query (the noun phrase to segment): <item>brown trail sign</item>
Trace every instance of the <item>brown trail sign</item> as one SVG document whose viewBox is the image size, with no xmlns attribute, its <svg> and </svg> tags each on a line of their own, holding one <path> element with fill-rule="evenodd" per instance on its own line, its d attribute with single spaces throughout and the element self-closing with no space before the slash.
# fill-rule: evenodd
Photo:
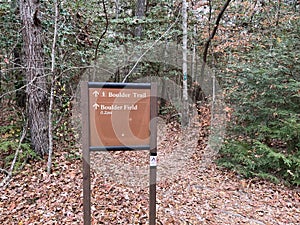
<svg viewBox="0 0 300 225">
<path fill-rule="evenodd" d="M 84 225 L 91 225 L 90 162 L 90 151 L 150 150 L 150 181 L 149 220 L 149 225 L 154 225 L 156 218 L 156 178 L 157 146 L 156 139 L 157 133 L 156 129 L 157 103 L 157 87 L 155 84 L 141 83 L 111 83 L 83 82 L 81 85 L 81 103 L 82 125 L 83 164 L 83 195 Z"/>
</svg>

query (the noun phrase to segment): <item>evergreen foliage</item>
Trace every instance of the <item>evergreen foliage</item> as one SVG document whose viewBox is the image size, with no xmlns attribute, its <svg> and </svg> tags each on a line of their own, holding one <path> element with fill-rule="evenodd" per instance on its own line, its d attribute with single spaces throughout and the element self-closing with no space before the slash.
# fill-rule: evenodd
<svg viewBox="0 0 300 225">
<path fill-rule="evenodd" d="M 23 167 L 26 162 L 31 159 L 35 159 L 39 158 L 39 157 L 35 151 L 33 151 L 29 142 L 25 142 L 19 143 L 20 134 L 22 131 L 20 128 L 20 120 L 16 123 L 12 121 L 12 123 L 8 125 L 2 126 L 0 128 L 0 134 L 2 138 L 1 137 L 0 144 L 0 148 L 1 156 L 3 157 L 3 161 L 0 162 L 1 168 L 8 169 L 15 156 L 15 153 L 16 149 L 20 148 L 19 153 L 17 157 L 15 165 L 15 169 L 17 170 Z"/>
<path fill-rule="evenodd" d="M 230 63 L 226 81 L 228 102 L 232 105 L 234 110 L 233 115 L 234 118 L 229 126 L 229 131 L 228 138 L 219 158 L 219 163 L 224 166 L 235 170 L 247 177 L 256 176 L 269 179 L 273 181 L 279 181 L 283 179 L 287 182 L 296 185 L 300 185 L 300 152 L 299 154 L 300 143 L 300 61 L 299 57 L 300 53 L 300 24 L 298 20 L 289 23 L 289 27 L 286 27 L 266 37 L 250 51 L 239 56 L 240 63 Z"/>
</svg>

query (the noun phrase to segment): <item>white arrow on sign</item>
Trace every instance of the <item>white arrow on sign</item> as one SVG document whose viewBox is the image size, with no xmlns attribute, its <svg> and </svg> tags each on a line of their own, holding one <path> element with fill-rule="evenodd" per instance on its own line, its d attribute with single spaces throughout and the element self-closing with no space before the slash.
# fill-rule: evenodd
<svg viewBox="0 0 300 225">
<path fill-rule="evenodd" d="M 96 102 L 92 107 L 96 110 L 100 107 Z"/>
<path fill-rule="evenodd" d="M 99 92 L 98 91 L 94 91 L 93 94 L 96 98 L 97 97 L 99 96 Z"/>
<path fill-rule="evenodd" d="M 150 156 L 150 166 L 157 166 L 157 156 Z"/>
</svg>

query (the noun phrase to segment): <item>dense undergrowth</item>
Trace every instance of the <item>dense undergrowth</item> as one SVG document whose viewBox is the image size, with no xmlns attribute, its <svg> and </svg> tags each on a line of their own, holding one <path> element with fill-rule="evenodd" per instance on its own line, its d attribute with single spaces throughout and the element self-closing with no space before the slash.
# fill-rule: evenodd
<svg viewBox="0 0 300 225">
<path fill-rule="evenodd" d="M 280 32 L 270 33 L 263 38 L 261 42 L 253 44 L 253 48 L 248 53 L 237 53 L 239 62 L 235 59 L 230 60 L 226 82 L 226 87 L 227 101 L 232 107 L 232 120 L 228 127 L 228 136 L 220 155 L 219 162 L 221 165 L 235 170 L 246 177 L 256 176 L 278 182 L 283 180 L 289 184 L 296 185 L 300 184 L 300 93 L 300 40 L 299 36 L 300 30 L 300 25 L 299 20 L 290 22 L 288 27 L 281 28 Z"/>
</svg>

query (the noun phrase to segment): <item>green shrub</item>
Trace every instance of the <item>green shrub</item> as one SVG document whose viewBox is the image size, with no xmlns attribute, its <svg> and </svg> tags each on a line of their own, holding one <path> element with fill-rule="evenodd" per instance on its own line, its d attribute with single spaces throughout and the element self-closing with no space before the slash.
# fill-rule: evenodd
<svg viewBox="0 0 300 225">
<path fill-rule="evenodd" d="M 259 142 L 252 142 L 231 140 L 227 142 L 225 146 L 222 150 L 222 157 L 218 159 L 219 164 L 228 168 L 234 170 L 245 177 L 254 177 L 254 176 L 270 180 L 276 183 L 283 179 L 289 183 L 296 185 L 300 185 L 300 157 L 299 152 L 292 154 L 288 154 L 282 151 L 282 152 L 270 147 L 263 143 Z"/>
<path fill-rule="evenodd" d="M 229 69 L 232 73 L 227 75 L 227 101 L 234 108 L 233 118 L 228 129 L 228 135 L 227 140 L 220 154 L 219 163 L 224 166 L 233 169 L 247 177 L 252 176 L 257 176 L 275 181 L 284 180 L 289 183 L 299 185 L 300 183 L 300 107 L 300 36 L 299 38 L 300 27 L 299 20 L 290 31 L 281 30 L 277 37 L 266 39 L 262 43 L 255 45 L 251 51 L 240 56 L 239 61 L 229 65 Z"/>
<path fill-rule="evenodd" d="M 13 124 L 14 125 L 1 126 L 0 129 L 0 134 L 2 137 L 0 141 L 0 149 L 1 167 L 8 169 L 10 166 L 15 156 L 16 150 L 20 147 L 19 152 L 16 163 L 15 164 L 15 169 L 17 169 L 21 168 L 28 159 L 35 159 L 39 157 L 36 153 L 36 152 L 32 150 L 30 143 L 26 142 L 19 144 L 20 134 L 21 130 L 19 129 L 17 125 Z"/>
</svg>

